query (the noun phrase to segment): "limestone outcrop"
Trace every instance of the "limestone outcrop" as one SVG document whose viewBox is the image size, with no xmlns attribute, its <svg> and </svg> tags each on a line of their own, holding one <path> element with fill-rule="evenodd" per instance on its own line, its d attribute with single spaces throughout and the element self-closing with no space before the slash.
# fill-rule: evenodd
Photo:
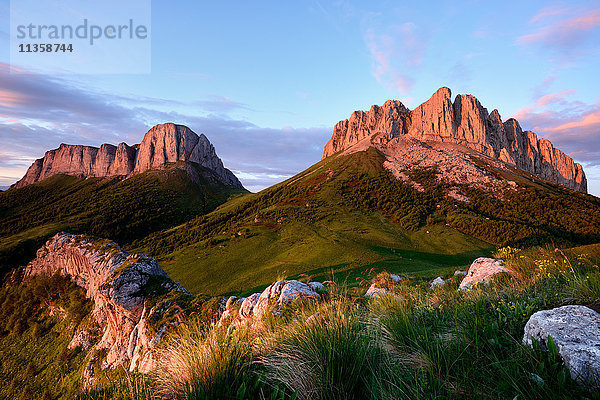
<svg viewBox="0 0 600 400">
<path fill-rule="evenodd" d="M 372 106 L 368 112 L 355 111 L 348 120 L 340 121 L 335 125 L 332 137 L 325 147 L 323 154 L 324 158 L 356 145 L 367 138 L 371 144 L 390 148 L 407 142 L 393 139 L 407 135 L 424 143 L 446 143 L 460 145 L 500 161 L 553 183 L 561 185 L 580 192 L 587 193 L 587 181 L 582 166 L 560 150 L 555 148 L 549 140 L 537 138 L 534 132 L 522 130 L 518 122 L 514 118 L 503 122 L 497 110 L 490 112 L 472 95 L 457 95 L 453 103 L 450 88 L 443 87 L 434 93 L 429 100 L 412 110 L 408 110 L 400 101 L 387 100 L 382 107 Z"/>
<path fill-rule="evenodd" d="M 70 277 L 78 285 L 85 289 L 87 297 L 94 301 L 92 316 L 96 324 L 76 333 L 69 347 L 78 347 L 89 348 L 94 344 L 96 351 L 105 351 L 106 356 L 102 362 L 102 368 L 115 368 L 127 362 L 130 370 L 137 369 L 141 372 L 147 372 L 153 368 L 153 350 L 167 328 L 167 324 L 152 325 L 149 321 L 161 320 L 157 313 L 165 313 L 173 304 L 159 301 L 161 297 L 174 291 L 184 295 L 190 295 L 179 283 L 173 282 L 154 259 L 144 255 L 128 254 L 112 241 L 101 239 L 93 239 L 85 235 L 75 235 L 59 232 L 37 251 L 36 258 L 27 265 L 24 275 L 41 274 L 52 275 L 56 273 Z M 93 368 L 95 360 L 93 355 L 85 371 L 86 378 L 91 378 L 94 373 Z"/>
<path fill-rule="evenodd" d="M 503 261 L 505 260 L 481 257 L 474 260 L 469 269 L 465 277 L 461 282 L 459 286 L 459 290 L 467 290 L 476 284 L 487 284 L 491 283 L 493 277 L 498 274 L 503 273 L 510 274 Z"/>
<path fill-rule="evenodd" d="M 211 171 L 219 182 L 228 186 L 242 188 L 241 184 L 232 172 L 225 168 L 221 160 L 217 155 L 213 146 L 204 134 L 198 135 L 186 126 L 168 123 L 160 125 L 156 125 L 145 134 L 141 144 L 129 146 L 125 143 L 121 143 L 117 146 L 109 144 L 103 144 L 98 148 L 89 146 L 61 144 L 58 149 L 48 151 L 43 158 L 37 160 L 32 164 L 23 178 L 11 187 L 19 188 L 34 183 L 54 175 L 62 174 L 80 177 L 96 177 L 119 176 L 128 177 L 152 169 L 163 169 L 167 164 L 177 162 L 194 163 Z"/>
<path fill-rule="evenodd" d="M 568 369 L 571 376 L 574 380 L 591 389 L 600 390 L 600 314 L 588 307 L 577 305 L 568 305 L 549 310 L 545 310 L 534 313 L 528 321 L 524 329 L 523 343 L 532 345 L 532 340 L 536 340 L 544 347 L 548 347 L 548 338 L 551 337 L 555 344 L 557 352 L 563 360 Z"/>
<path fill-rule="evenodd" d="M 285 307 L 300 300 L 311 300 L 316 301 L 322 299 L 319 293 L 326 290 L 325 286 L 319 282 L 304 283 L 296 280 L 283 280 L 275 282 L 269 286 L 262 292 L 253 294 L 245 298 L 240 298 L 233 296 L 227 300 L 224 311 L 220 319 L 221 324 L 226 321 L 237 323 L 250 323 L 263 317 L 268 312 L 278 315 L 282 313 Z"/>
</svg>

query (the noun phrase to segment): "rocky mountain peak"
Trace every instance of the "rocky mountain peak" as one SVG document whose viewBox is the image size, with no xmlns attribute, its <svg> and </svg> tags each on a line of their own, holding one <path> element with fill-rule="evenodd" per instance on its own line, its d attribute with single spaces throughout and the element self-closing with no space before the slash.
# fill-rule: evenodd
<svg viewBox="0 0 600 400">
<path fill-rule="evenodd" d="M 361 144 L 361 148 L 372 145 L 390 152 L 389 156 L 398 155 L 398 149 L 392 147 L 409 143 L 413 147 L 419 145 L 414 140 L 394 140 L 400 136 L 407 136 L 423 144 L 430 143 L 445 143 L 459 145 L 505 163 L 549 181 L 587 194 L 587 181 L 582 166 L 576 163 L 562 151 L 553 147 L 552 143 L 545 139 L 538 139 L 534 132 L 522 130 L 517 120 L 511 118 L 503 122 L 497 109 L 489 113 L 474 95 L 460 94 L 456 96 L 453 103 L 451 89 L 442 86 L 428 100 L 411 111 L 397 101 L 387 100 L 382 107 L 373 106 L 368 112 L 354 111 L 349 119 L 338 122 L 334 128 L 332 137 L 325 147 L 323 154 L 325 158 L 343 150 L 348 150 L 360 142 L 370 140 L 367 144 Z"/>
<path fill-rule="evenodd" d="M 30 167 L 24 177 L 12 186 L 18 188 L 42 180 L 53 175 L 62 174 L 80 177 L 132 176 L 150 169 L 163 169 L 167 164 L 177 162 L 194 163 L 212 171 L 219 182 L 228 186 L 242 188 L 241 184 L 232 172 L 225 168 L 221 160 L 217 155 L 213 146 L 204 134 L 198 135 L 189 128 L 185 126 L 172 123 L 166 123 L 155 126 L 148 131 L 139 145 L 129 146 L 125 143 L 121 143 L 117 146 L 110 144 L 103 144 L 98 148 L 91 146 L 61 144 L 58 149 L 48 151 L 43 158 L 36 160 Z"/>
</svg>

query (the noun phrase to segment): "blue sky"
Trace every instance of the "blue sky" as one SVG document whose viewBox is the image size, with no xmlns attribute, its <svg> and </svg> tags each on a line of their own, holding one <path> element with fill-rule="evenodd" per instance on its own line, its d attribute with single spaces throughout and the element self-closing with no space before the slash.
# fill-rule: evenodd
<svg viewBox="0 0 600 400">
<path fill-rule="evenodd" d="M 585 166 L 591 194 L 600 195 L 600 38 L 600 5 L 598 1 L 580 2 L 516 1 L 348 2 L 344 1 L 262 2 L 151 1 L 151 74 L 62 75 L 9 74 L 9 1 L 3 0 L 0 13 L 0 186 L 10 184 L 22 176 L 30 163 L 61 143 L 98 145 L 104 142 L 137 144 L 152 125 L 169 121 L 186 124 L 196 132 L 206 134 L 225 163 L 250 190 L 259 190 L 298 172 L 318 161 L 334 124 L 354 111 L 397 98 L 411 109 L 427 99 L 438 87 L 449 86 L 455 94 L 473 93 L 490 111 L 497 107 L 504 120 L 515 116 L 523 126 L 550 140 Z"/>
</svg>

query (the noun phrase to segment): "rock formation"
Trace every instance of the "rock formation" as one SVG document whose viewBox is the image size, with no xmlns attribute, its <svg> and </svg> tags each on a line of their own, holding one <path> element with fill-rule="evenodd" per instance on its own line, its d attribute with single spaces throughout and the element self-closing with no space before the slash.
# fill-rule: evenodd
<svg viewBox="0 0 600 400">
<path fill-rule="evenodd" d="M 95 341 L 95 350 L 107 352 L 102 364 L 103 368 L 114 368 L 130 360 L 129 368 L 133 371 L 137 368 L 141 372 L 147 372 L 152 369 L 154 361 L 152 351 L 166 330 L 168 325 L 150 326 L 149 320 L 160 320 L 160 313 L 164 313 L 173 305 L 171 300 L 161 303 L 159 297 L 173 291 L 186 295 L 190 294 L 178 283 L 173 282 L 154 259 L 143 255 L 129 254 L 109 240 L 93 239 L 85 235 L 75 235 L 59 232 L 37 251 L 36 258 L 27 265 L 25 275 L 38 274 L 52 275 L 56 273 L 71 277 L 75 283 L 85 289 L 87 297 L 93 300 L 94 304 L 92 315 L 96 324 L 76 333 L 69 347 L 81 346 L 88 349 Z M 92 378 L 95 360 L 93 355 L 84 371 L 87 378 Z"/>
<path fill-rule="evenodd" d="M 393 294 L 392 290 L 393 286 L 399 283 L 402 279 L 399 275 L 395 274 L 391 274 L 384 272 L 374 278 L 372 283 L 364 295 L 366 298 L 374 299 Z"/>
<path fill-rule="evenodd" d="M 537 312 L 532 315 L 525 326 L 523 342 L 531 346 L 533 339 L 537 340 L 543 347 L 547 347 L 548 337 L 552 338 L 559 354 L 567 367 L 572 378 L 581 384 L 591 389 L 600 390 L 600 314 L 586 306 L 570 305 Z"/>
<path fill-rule="evenodd" d="M 481 257 L 474 260 L 469 269 L 465 277 L 459 285 L 459 290 L 468 290 L 474 285 L 479 283 L 482 284 L 489 284 L 493 276 L 502 273 L 509 273 L 509 271 L 504 264 L 504 260 L 500 259 L 496 259 Z"/>
<path fill-rule="evenodd" d="M 348 120 L 340 121 L 335 125 L 332 137 L 325 147 L 323 154 L 324 158 L 351 147 L 364 140 L 369 140 L 371 144 L 393 144 L 394 138 L 409 136 L 421 142 L 430 143 L 449 143 L 463 146 L 532 174 L 548 181 L 585 193 L 587 192 L 587 182 L 582 166 L 574 161 L 568 156 L 545 139 L 538 139 L 535 133 L 530 131 L 523 131 L 514 118 L 503 122 L 497 110 L 490 112 L 472 95 L 458 95 L 452 103 L 450 88 L 440 88 L 428 101 L 411 111 L 398 101 L 387 100 L 382 107 L 372 106 L 368 112 L 355 111 Z M 393 145 L 397 146 L 405 143 L 401 141 Z"/>
<path fill-rule="evenodd" d="M 431 291 L 432 290 L 444 286 L 445 282 L 446 283 L 444 279 L 443 278 L 438 276 L 431 282 L 429 287 Z"/>
<path fill-rule="evenodd" d="M 233 296 L 228 299 L 225 306 L 225 310 L 220 319 L 221 323 L 228 321 L 235 323 L 252 323 L 254 318 L 259 320 L 268 312 L 278 315 L 282 312 L 285 307 L 301 299 L 314 300 L 318 300 L 321 298 L 319 293 L 326 290 L 324 285 L 318 282 L 304 283 L 296 280 L 276 281 L 260 293 L 255 293 L 245 298 L 240 298 Z"/>
<path fill-rule="evenodd" d="M 228 186 L 242 188 L 241 184 L 232 172 L 224 167 L 213 146 L 203 134 L 199 136 L 187 127 L 170 123 L 156 125 L 145 134 L 141 144 L 132 146 L 122 143 L 117 146 L 109 144 L 104 144 L 98 148 L 89 146 L 61 144 L 58 149 L 48 151 L 43 158 L 37 160 L 32 164 L 23 178 L 11 187 L 19 188 L 37 182 L 53 175 L 62 174 L 80 177 L 132 176 L 150 169 L 162 169 L 169 163 L 181 161 L 188 163 L 195 163 L 213 172 L 219 182 Z"/>
</svg>

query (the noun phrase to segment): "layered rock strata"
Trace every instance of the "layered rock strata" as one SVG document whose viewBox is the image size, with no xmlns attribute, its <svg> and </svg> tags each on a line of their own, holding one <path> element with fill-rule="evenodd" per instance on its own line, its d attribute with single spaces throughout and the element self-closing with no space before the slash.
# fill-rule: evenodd
<svg viewBox="0 0 600 400">
<path fill-rule="evenodd" d="M 96 350 L 105 351 L 106 355 L 102 363 L 103 368 L 115 368 L 129 361 L 129 369 L 147 373 L 153 368 L 154 360 L 153 350 L 167 328 L 165 324 L 150 327 L 149 316 L 156 321 L 157 312 L 164 312 L 173 304 L 156 302 L 157 296 L 174 291 L 186 295 L 190 294 L 178 283 L 173 282 L 154 259 L 144 255 L 128 254 L 112 241 L 100 239 L 92 239 L 85 235 L 75 235 L 59 232 L 37 251 L 36 258 L 26 266 L 25 275 L 41 274 L 52 275 L 56 273 L 71 277 L 75 283 L 85 289 L 87 297 L 94 301 L 92 316 L 96 324 L 76 333 L 69 347 L 78 347 L 88 348 L 94 345 Z M 94 375 L 93 366 L 96 360 L 92 357 L 85 372 L 87 379 Z"/>
<path fill-rule="evenodd" d="M 385 102 L 383 106 L 372 106 L 369 111 L 355 111 L 349 119 L 339 122 L 335 125 L 332 137 L 326 145 L 323 154 L 324 158 L 368 140 L 376 145 L 383 146 L 390 144 L 398 137 L 407 136 L 425 143 L 445 143 L 461 145 L 546 180 L 580 192 L 587 193 L 587 181 L 582 166 L 574 161 L 561 150 L 554 148 L 551 142 L 545 139 L 538 139 L 534 132 L 522 130 L 517 120 L 511 118 L 504 123 L 496 109 L 489 113 L 476 98 L 470 95 L 458 95 L 452 103 L 451 90 L 443 86 L 430 99 L 411 111 L 400 102 L 391 100 Z"/>
<path fill-rule="evenodd" d="M 48 151 L 43 158 L 37 160 L 32 164 L 23 178 L 12 186 L 18 188 L 34 183 L 54 175 L 61 174 L 82 177 L 130 176 L 141 173 L 147 170 L 164 168 L 167 164 L 182 161 L 196 164 L 212 171 L 220 182 L 228 186 L 243 188 L 241 184 L 232 172 L 225 168 L 221 160 L 217 155 L 213 146 L 204 134 L 198 135 L 186 126 L 168 123 L 160 125 L 156 125 L 145 134 L 141 144 L 129 146 L 125 143 L 121 143 L 117 146 L 109 144 L 104 144 L 98 148 L 89 146 L 61 144 L 58 149 Z"/>
</svg>

